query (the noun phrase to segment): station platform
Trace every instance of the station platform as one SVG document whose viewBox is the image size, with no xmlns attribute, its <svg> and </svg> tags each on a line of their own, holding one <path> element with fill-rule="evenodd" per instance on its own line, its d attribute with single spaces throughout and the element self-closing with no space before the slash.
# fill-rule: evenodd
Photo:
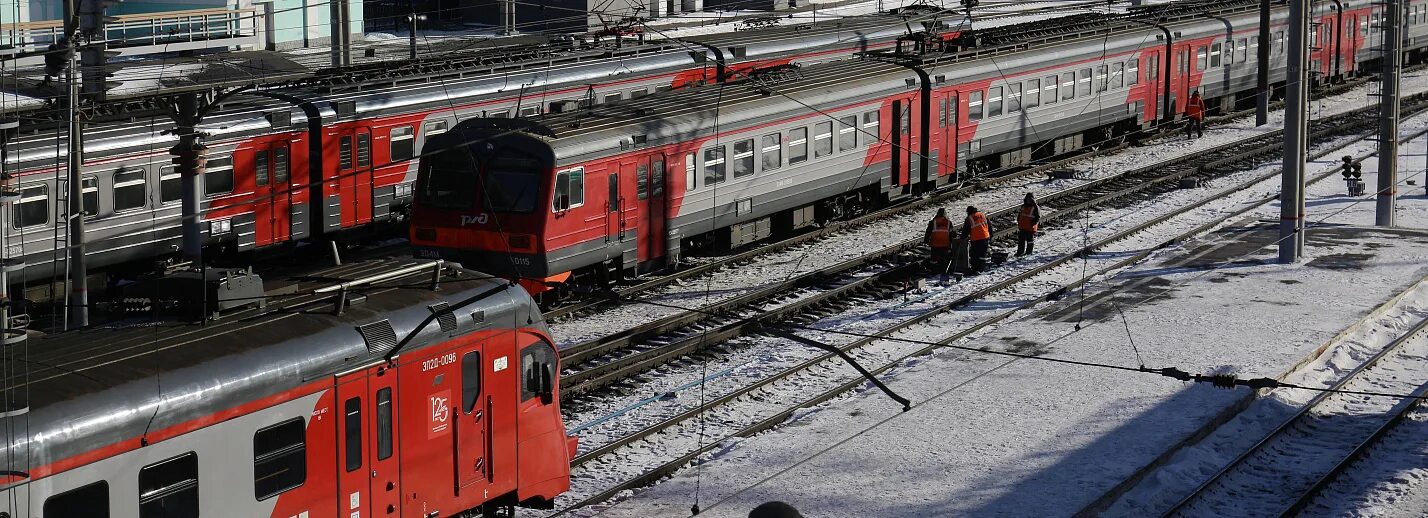
<svg viewBox="0 0 1428 518">
<path fill-rule="evenodd" d="M 1159 376 L 943 349 L 894 369 L 882 379 L 915 405 L 907 413 L 877 390 L 866 390 L 800 413 L 773 431 L 721 446 L 696 469 L 688 466 L 670 479 L 598 509 L 606 517 L 687 516 L 697 494 L 703 516 L 742 518 L 760 503 L 777 500 L 793 504 L 805 516 L 1069 516 L 1080 512 L 1170 451 L 1188 444 L 1197 432 L 1235 412 L 1251 395 L 1248 389 L 1224 390 Z M 1314 357 L 1318 349 L 1358 328 L 1378 308 L 1428 279 L 1428 202 L 1422 186 L 1401 185 L 1397 229 L 1373 228 L 1374 197 L 1348 198 L 1343 182 L 1336 177 L 1312 185 L 1307 192 L 1309 229 L 1303 262 L 1277 265 L 1278 203 L 1270 202 L 1181 245 L 1161 250 L 1137 265 L 1089 283 L 1086 290 L 1028 310 L 958 345 L 1129 367 L 1176 367 L 1192 373 L 1233 373 L 1242 378 L 1281 376 Z M 1403 146 L 1403 169 L 1422 177 L 1423 144 Z M 1376 161 L 1364 162 L 1365 180 L 1373 191 Z M 1428 295 L 1395 303 L 1428 306 Z M 1325 162 L 1310 168 L 1322 172 L 1334 165 Z M 1006 294 L 1007 303 L 1029 294 Z"/>
</svg>

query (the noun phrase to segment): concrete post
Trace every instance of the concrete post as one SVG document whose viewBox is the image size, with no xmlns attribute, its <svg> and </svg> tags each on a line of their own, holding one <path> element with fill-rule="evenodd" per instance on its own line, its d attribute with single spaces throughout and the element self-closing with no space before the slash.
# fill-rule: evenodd
<svg viewBox="0 0 1428 518">
<path fill-rule="evenodd" d="M 1286 264 L 1297 262 L 1303 253 L 1304 191 L 1304 173 L 1307 150 L 1307 24 L 1307 0 L 1289 0 L 1288 54 L 1286 84 L 1285 122 L 1282 172 L 1281 219 L 1279 229 L 1279 263 Z M 1270 44 L 1269 40 L 1263 39 L 1260 48 L 1262 53 Z"/>
<path fill-rule="evenodd" d="M 1270 0 L 1260 0 L 1260 6 L 1258 36 L 1259 44 L 1257 48 L 1257 93 L 1256 100 L 1256 126 L 1261 126 L 1267 123 L 1268 110 L 1270 99 L 1269 76 L 1268 72 L 1270 49 Z"/>
<path fill-rule="evenodd" d="M 1399 70 L 1401 66 L 1401 37 L 1402 5 L 1399 0 L 1386 0 L 1384 5 L 1383 28 L 1384 39 L 1381 78 L 1380 116 L 1381 120 L 1378 161 L 1379 166 L 1375 224 L 1379 226 L 1392 227 L 1395 223 L 1396 186 L 1398 178 L 1397 158 L 1398 154 L 1398 130 L 1400 106 L 1399 91 Z"/>
</svg>

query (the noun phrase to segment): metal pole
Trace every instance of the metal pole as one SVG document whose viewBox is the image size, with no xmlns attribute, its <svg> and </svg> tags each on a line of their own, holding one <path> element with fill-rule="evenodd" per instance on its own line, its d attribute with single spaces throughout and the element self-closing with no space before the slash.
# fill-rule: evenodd
<svg viewBox="0 0 1428 518">
<path fill-rule="evenodd" d="M 1256 126 L 1261 126 L 1267 123 L 1270 98 L 1269 73 L 1270 39 L 1270 0 L 1260 0 L 1257 58 Z"/>
<path fill-rule="evenodd" d="M 1289 0 L 1288 60 L 1286 66 L 1285 141 L 1283 152 L 1281 206 L 1281 219 L 1279 227 L 1279 262 L 1285 264 L 1297 262 L 1302 254 L 1304 177 L 1307 143 L 1305 138 L 1307 131 L 1307 115 L 1306 111 L 1307 89 L 1306 35 L 1307 25 L 1306 0 Z M 1262 56 L 1271 42 L 1262 38 L 1260 49 Z"/>
<path fill-rule="evenodd" d="M 176 124 L 179 143 L 169 151 L 175 157 L 174 161 L 181 178 L 182 202 L 182 252 L 185 259 L 196 263 L 201 263 L 202 241 L 200 203 L 202 196 L 199 178 L 205 167 L 204 146 L 199 141 L 199 137 L 194 128 L 199 122 L 198 102 L 197 93 L 186 93 L 179 96 L 176 108 L 177 119 Z"/>
<path fill-rule="evenodd" d="M 85 250 L 82 177 L 82 133 L 77 108 L 80 92 L 77 53 L 70 52 L 66 78 L 68 82 L 66 103 L 68 124 L 67 141 L 67 208 L 65 213 L 68 224 L 66 238 L 68 249 L 68 275 L 70 282 L 68 302 L 68 326 L 82 328 L 88 326 L 88 315 L 87 270 L 85 262 Z"/>
<path fill-rule="evenodd" d="M 331 48 L 331 67 L 336 68 L 350 65 L 350 50 L 348 46 L 348 9 L 346 0 L 333 0 L 329 2 L 332 21 L 330 40 Z"/>
<path fill-rule="evenodd" d="M 1398 178 L 1398 130 L 1400 109 L 1399 88 L 1399 73 L 1401 57 L 1400 45 L 1402 40 L 1400 32 L 1402 8 L 1400 0 L 1386 0 L 1384 7 L 1383 26 L 1384 36 L 1381 78 L 1381 121 L 1378 159 L 1379 169 L 1375 224 L 1379 226 L 1392 227 L 1395 223 L 1396 186 Z"/>
<path fill-rule="evenodd" d="M 418 16 L 417 14 L 415 0 L 410 1 L 409 36 L 409 40 L 410 60 L 417 60 L 417 32 L 416 25 Z"/>
</svg>

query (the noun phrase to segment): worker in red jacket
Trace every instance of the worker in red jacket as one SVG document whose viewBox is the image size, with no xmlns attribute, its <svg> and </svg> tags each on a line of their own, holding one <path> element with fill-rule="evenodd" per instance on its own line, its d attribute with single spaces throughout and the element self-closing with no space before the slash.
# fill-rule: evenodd
<svg viewBox="0 0 1428 518">
<path fill-rule="evenodd" d="M 979 274 L 985 270 L 990 249 L 990 240 L 992 231 L 987 217 L 974 206 L 968 206 L 966 210 L 967 214 L 961 233 L 969 240 L 970 269 L 972 274 Z"/>
<path fill-rule="evenodd" d="M 953 242 L 953 223 L 946 214 L 945 209 L 940 208 L 935 216 L 929 221 L 924 237 L 924 242 L 930 247 L 931 255 L 932 269 L 936 272 L 946 275 Z"/>
<path fill-rule="evenodd" d="M 1033 250 L 1035 236 L 1038 230 L 1040 215 L 1039 206 L 1036 202 L 1032 193 L 1026 193 L 1022 207 L 1017 210 L 1017 223 L 1018 227 L 1016 256 L 1030 255 Z"/>
<path fill-rule="evenodd" d="M 1203 137 L 1203 122 L 1205 110 L 1204 102 L 1199 92 L 1194 91 L 1188 101 L 1185 112 L 1188 119 L 1188 123 L 1186 127 L 1187 133 L 1187 138 L 1196 138 Z"/>
</svg>

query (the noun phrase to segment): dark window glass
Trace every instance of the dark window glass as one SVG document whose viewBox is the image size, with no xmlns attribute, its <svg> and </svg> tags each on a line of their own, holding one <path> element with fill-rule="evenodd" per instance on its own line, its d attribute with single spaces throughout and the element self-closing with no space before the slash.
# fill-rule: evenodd
<svg viewBox="0 0 1428 518">
<path fill-rule="evenodd" d="M 84 216 L 93 216 L 99 213 L 99 196 L 98 181 L 97 177 L 89 176 L 81 178 L 81 200 L 82 204 L 81 211 Z"/>
<path fill-rule="evenodd" d="M 545 379 L 553 383 L 556 365 L 556 360 L 554 351 L 549 344 L 539 343 L 524 348 L 521 353 L 522 381 L 522 401 L 528 400 L 538 395 L 540 391 L 540 386 Z"/>
<path fill-rule="evenodd" d="M 268 184 L 269 180 L 269 172 L 268 153 L 265 149 L 254 152 L 254 166 L 255 182 L 257 186 L 264 186 Z"/>
<path fill-rule="evenodd" d="M 182 187 L 181 176 L 176 170 L 174 166 L 161 166 L 160 171 L 161 203 L 168 203 L 180 201 L 182 197 Z"/>
<path fill-rule="evenodd" d="M 791 165 L 804 162 L 808 159 L 808 153 L 807 128 L 795 128 L 789 131 L 789 138 L 788 145 L 789 159 L 788 163 Z"/>
<path fill-rule="evenodd" d="M 206 165 L 206 171 L 204 177 L 204 193 L 209 196 L 233 192 L 233 170 L 231 157 L 222 157 L 220 158 L 208 158 Z"/>
<path fill-rule="evenodd" d="M 21 199 L 13 205 L 12 211 L 13 227 L 18 228 L 24 228 L 48 223 L 49 209 L 48 189 L 46 184 L 33 184 L 20 187 Z"/>
<path fill-rule="evenodd" d="M 351 169 L 353 165 L 352 153 L 353 144 L 352 137 L 345 136 L 340 138 L 339 149 L 339 169 L 344 170 Z"/>
<path fill-rule="evenodd" d="M 280 185 L 285 184 L 289 179 L 289 151 L 287 145 L 283 144 L 273 150 L 273 181 Z"/>
<path fill-rule="evenodd" d="M 458 148 L 439 152 L 421 160 L 416 195 L 420 202 L 434 209 L 470 209 L 478 195 L 478 179 L 476 175 L 476 166 L 466 149 Z"/>
<path fill-rule="evenodd" d="M 391 129 L 389 135 L 389 148 L 390 160 L 394 162 L 398 161 L 407 160 L 414 156 L 414 132 L 412 126 L 404 126 Z"/>
<path fill-rule="evenodd" d="M 258 430 L 254 436 L 254 486 L 255 498 L 263 500 L 300 486 L 304 483 L 306 475 L 305 424 L 303 418 L 295 418 L 279 424 Z"/>
<path fill-rule="evenodd" d="M 371 157 L 370 134 L 362 133 L 357 136 L 357 165 L 360 167 L 367 167 L 371 166 Z"/>
<path fill-rule="evenodd" d="M 584 173 L 583 167 L 557 173 L 553 203 L 553 210 L 557 212 L 582 205 L 584 201 Z"/>
<path fill-rule="evenodd" d="M 513 213 L 532 213 L 538 205 L 538 186 L 539 180 L 537 173 L 541 168 L 540 161 L 508 153 L 504 153 L 489 160 L 486 165 L 482 192 L 486 207 L 494 212 Z"/>
<path fill-rule="evenodd" d="M 362 467 L 361 404 L 361 398 L 354 397 L 346 400 L 344 404 L 344 436 L 345 468 L 349 473 Z"/>
<path fill-rule="evenodd" d="M 45 501 L 43 507 L 43 518 L 69 518 L 74 517 L 97 518 L 106 518 L 110 517 L 109 490 L 107 482 L 100 481 L 52 496 Z"/>
<path fill-rule="evenodd" d="M 139 518 L 190 518 L 199 516 L 198 460 L 196 453 L 189 453 L 150 465 L 141 469 L 138 474 L 139 490 Z"/>
<path fill-rule="evenodd" d="M 733 176 L 736 178 L 748 176 L 754 173 L 753 139 L 747 139 L 734 142 L 733 147 Z"/>
<path fill-rule="evenodd" d="M 146 203 L 146 171 L 140 168 L 117 171 L 114 175 L 114 211 L 119 212 L 144 207 Z"/>
<path fill-rule="evenodd" d="M 382 388 L 376 394 L 377 460 L 384 460 L 391 457 L 393 453 L 393 429 L 392 388 Z"/>
<path fill-rule="evenodd" d="M 637 168 L 636 172 L 637 176 L 637 181 L 636 185 L 637 193 L 637 198 L 640 200 L 644 200 L 648 198 L 648 192 L 649 180 L 648 169 L 645 164 L 637 164 Z"/>
<path fill-rule="evenodd" d="M 653 161 L 652 164 L 651 190 L 653 196 L 660 196 L 664 193 L 665 173 L 665 165 L 662 159 Z"/>
<path fill-rule="evenodd" d="M 462 408 L 465 413 L 471 413 L 478 403 L 482 390 L 481 380 L 482 370 L 481 356 L 479 352 L 469 352 L 462 357 Z"/>
<path fill-rule="evenodd" d="M 607 178 L 607 206 L 608 212 L 613 213 L 618 211 L 620 207 L 620 199 L 618 174 L 612 172 Z"/>
<path fill-rule="evenodd" d="M 1115 88 L 1120 88 L 1124 86 L 1125 79 L 1124 70 L 1124 63 L 1117 62 L 1112 65 L 1112 70 L 1111 74 L 1110 87 Z"/>
<path fill-rule="evenodd" d="M 723 146 L 719 146 L 704 150 L 704 185 L 713 185 L 725 181 L 725 150 Z"/>
<path fill-rule="evenodd" d="M 1091 94 L 1092 80 L 1092 68 L 1085 68 L 1078 71 L 1077 84 L 1077 96 L 1088 96 Z"/>
</svg>

